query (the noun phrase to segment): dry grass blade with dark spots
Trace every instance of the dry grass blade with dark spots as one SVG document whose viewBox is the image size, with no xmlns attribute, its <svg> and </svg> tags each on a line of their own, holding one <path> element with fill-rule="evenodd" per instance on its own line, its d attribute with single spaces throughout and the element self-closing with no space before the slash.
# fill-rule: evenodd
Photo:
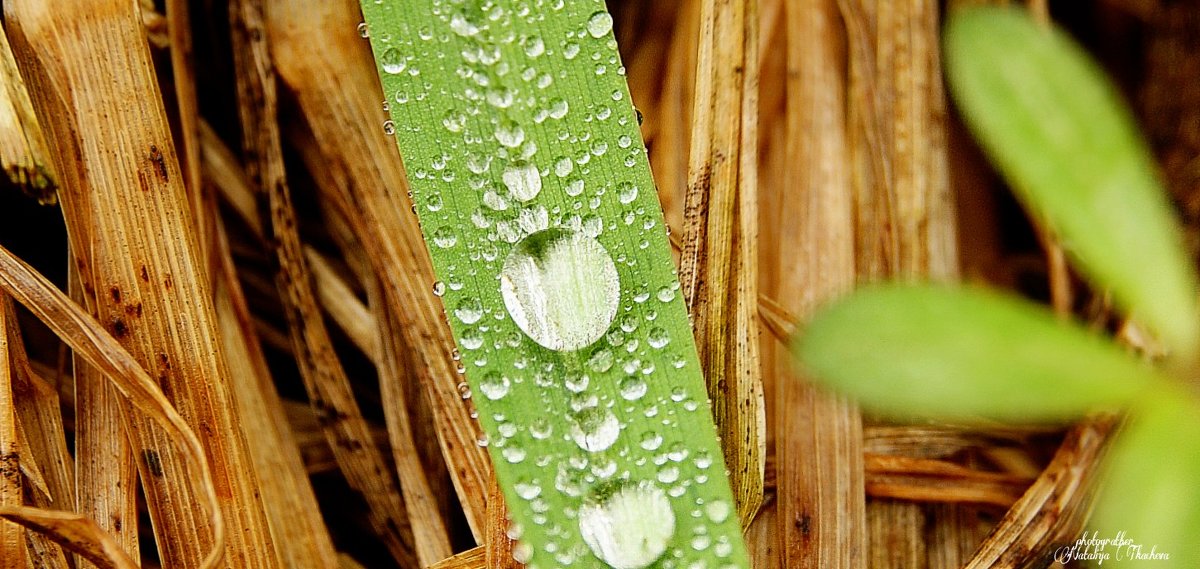
<svg viewBox="0 0 1200 569">
<path fill-rule="evenodd" d="M 0 246 L 0 287 L 32 312 L 79 355 L 107 376 L 132 407 L 143 413 L 160 427 L 188 460 L 190 477 L 195 490 L 204 499 L 203 503 L 214 538 L 213 545 L 198 566 L 207 569 L 217 566 L 221 559 L 224 533 L 224 522 L 211 472 L 199 439 L 191 428 L 166 398 L 158 385 L 120 344 L 79 306 L 73 303 L 41 276 Z"/>
</svg>

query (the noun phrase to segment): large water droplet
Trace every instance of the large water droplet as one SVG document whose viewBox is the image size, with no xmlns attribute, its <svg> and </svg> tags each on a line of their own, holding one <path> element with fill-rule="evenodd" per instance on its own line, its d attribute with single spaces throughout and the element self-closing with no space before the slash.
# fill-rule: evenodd
<svg viewBox="0 0 1200 569">
<path fill-rule="evenodd" d="M 576 232 L 560 229 L 547 229 L 530 235 L 517 244 L 506 259 L 499 276 L 501 292 L 505 306 L 519 328 L 541 346 L 558 351 L 578 350 L 593 343 L 604 335 L 617 311 L 620 293 L 618 274 L 612 258 L 599 242 Z"/>
<path fill-rule="evenodd" d="M 606 12 L 602 11 L 594 14 L 590 17 L 586 25 L 588 33 L 595 38 L 600 38 L 612 30 L 613 24 L 613 19 L 611 15 Z"/>
<path fill-rule="evenodd" d="M 514 197 L 522 202 L 532 200 L 540 193 L 542 186 L 542 181 L 536 166 L 528 162 L 520 161 L 511 164 L 505 168 L 502 177 L 504 183 Z"/>
<path fill-rule="evenodd" d="M 596 407 L 591 407 L 582 410 L 575 416 L 571 431 L 571 437 L 582 449 L 592 452 L 602 451 L 610 447 L 617 439 L 620 433 L 620 427 L 617 418 L 607 409 Z"/>
<path fill-rule="evenodd" d="M 602 492 L 594 496 L 579 509 L 579 524 L 581 535 L 594 555 L 614 569 L 641 569 L 650 565 L 664 553 L 675 530 L 675 517 L 669 500 L 663 491 L 649 481 L 642 481 L 635 484 L 626 485 L 614 491 Z"/>
</svg>

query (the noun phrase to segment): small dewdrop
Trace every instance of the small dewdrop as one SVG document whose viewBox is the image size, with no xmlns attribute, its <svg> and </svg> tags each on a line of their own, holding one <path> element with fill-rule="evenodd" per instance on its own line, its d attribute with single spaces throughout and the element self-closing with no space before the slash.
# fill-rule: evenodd
<svg viewBox="0 0 1200 569">
<path fill-rule="evenodd" d="M 590 407 L 579 412 L 574 419 L 570 435 L 578 446 L 584 450 L 591 452 L 597 452 L 605 450 L 612 446 L 620 434 L 620 426 L 616 417 L 606 409 L 595 407 Z"/>
<path fill-rule="evenodd" d="M 533 164 L 524 161 L 511 164 L 504 171 L 502 175 L 503 182 L 514 198 L 523 202 L 531 201 L 539 194 L 542 188 L 542 180 L 537 168 Z"/>
<path fill-rule="evenodd" d="M 579 525 L 581 536 L 594 555 L 613 569 L 641 569 L 654 563 L 665 551 L 675 531 L 675 518 L 669 499 L 661 489 L 648 480 L 622 487 L 608 495 L 590 500 L 579 509 Z"/>
<path fill-rule="evenodd" d="M 613 19 L 611 15 L 602 11 L 594 13 L 589 19 L 586 26 L 589 35 L 595 38 L 601 38 L 610 32 L 613 27 Z"/>
</svg>

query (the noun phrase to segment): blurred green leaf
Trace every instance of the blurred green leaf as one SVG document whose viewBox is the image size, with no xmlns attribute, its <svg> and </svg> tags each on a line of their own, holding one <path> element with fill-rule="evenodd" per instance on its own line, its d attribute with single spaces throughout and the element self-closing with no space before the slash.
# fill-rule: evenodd
<svg viewBox="0 0 1200 569">
<path fill-rule="evenodd" d="M 1184 356 L 1192 354 L 1198 337 L 1195 277 L 1186 260 L 1172 211 L 1156 178 L 1155 166 L 1120 95 L 1086 53 L 1060 30 L 1041 27 L 1020 10 L 982 7 L 953 11 L 945 36 L 946 72 L 951 91 L 973 132 L 1028 207 L 1048 222 L 1084 274 L 1098 286 L 1109 288 L 1118 304 L 1156 331 L 1167 345 Z"/>
<path fill-rule="evenodd" d="M 808 373 L 830 386 L 858 398 L 868 408 L 894 415 L 917 415 L 961 419 L 977 418 L 1050 420 L 1077 417 L 1094 408 L 1125 404 L 1145 388 L 1162 383 L 1155 371 L 1104 339 L 1075 326 L 1056 321 L 1049 312 L 1032 303 L 980 289 L 925 285 L 892 285 L 863 289 L 817 314 L 793 348 Z"/>
<path fill-rule="evenodd" d="M 1195 404 L 1181 397 L 1158 400 L 1133 417 L 1127 428 L 1115 443 L 1094 525 L 1100 539 L 1115 538 L 1121 531 L 1133 543 L 1109 549 L 1118 568 L 1200 567 L 1200 419 Z M 1169 554 L 1170 559 L 1130 559 L 1135 547 L 1141 545 L 1140 554 L 1147 555 L 1153 551 Z"/>
</svg>

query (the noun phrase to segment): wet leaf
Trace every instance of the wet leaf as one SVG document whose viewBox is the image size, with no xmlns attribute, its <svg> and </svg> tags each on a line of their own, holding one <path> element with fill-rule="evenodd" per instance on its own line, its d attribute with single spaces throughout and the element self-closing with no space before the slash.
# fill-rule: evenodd
<svg viewBox="0 0 1200 569">
<path fill-rule="evenodd" d="M 439 280 L 430 290 L 442 297 L 498 479 L 521 540 L 513 556 L 531 567 L 600 566 L 628 569 L 666 565 L 749 566 L 707 399 L 707 393 L 645 151 L 612 31 L 613 21 L 601 0 L 551 3 L 534 10 L 519 2 L 363 2 L 365 32 L 372 42 L 391 118 L 379 131 L 396 137 L 409 177 L 415 206 Z"/>
</svg>

